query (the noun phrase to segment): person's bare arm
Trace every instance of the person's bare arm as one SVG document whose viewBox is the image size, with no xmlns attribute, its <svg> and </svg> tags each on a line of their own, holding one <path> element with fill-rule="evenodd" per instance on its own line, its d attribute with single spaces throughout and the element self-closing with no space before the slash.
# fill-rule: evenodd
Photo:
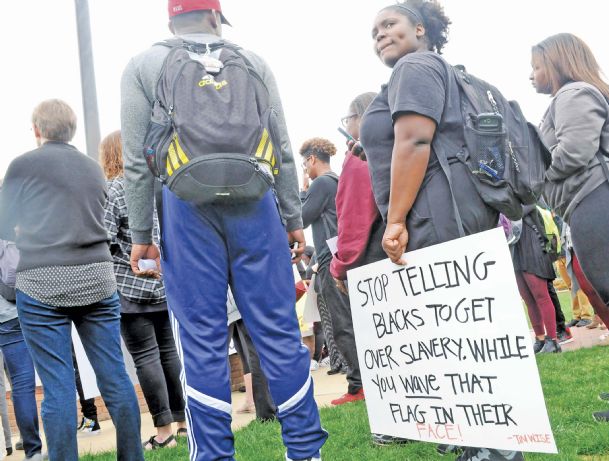
<svg viewBox="0 0 609 461">
<path fill-rule="evenodd" d="M 395 139 L 392 157 L 390 197 L 387 219 L 387 227 L 383 238 L 382 245 L 389 258 L 395 263 L 406 264 L 402 257 L 408 243 L 408 234 L 406 226 L 406 218 L 414 203 L 424 178 L 428 164 L 431 151 L 431 145 L 436 128 L 435 122 L 428 117 L 416 114 L 407 114 L 398 117 L 394 125 L 394 133 Z"/>
</svg>

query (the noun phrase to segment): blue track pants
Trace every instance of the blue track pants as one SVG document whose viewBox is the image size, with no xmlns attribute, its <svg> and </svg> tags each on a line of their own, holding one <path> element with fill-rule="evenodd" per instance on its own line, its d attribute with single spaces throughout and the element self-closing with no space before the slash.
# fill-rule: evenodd
<svg viewBox="0 0 609 461">
<path fill-rule="evenodd" d="M 191 461 L 234 460 L 233 436 L 231 430 L 231 396 L 229 382 L 227 311 L 227 290 L 229 283 L 236 302 L 259 355 L 278 413 L 288 457 L 294 460 L 317 456 L 328 435 L 321 427 L 318 410 L 313 395 L 313 384 L 309 370 L 309 352 L 302 343 L 295 308 L 295 289 L 288 242 L 273 193 L 269 191 L 261 201 L 250 204 L 195 206 L 179 199 L 165 187 L 163 194 L 163 252 L 162 263 L 169 306 L 174 319 L 174 333 L 184 368 L 184 380 Z"/>
</svg>

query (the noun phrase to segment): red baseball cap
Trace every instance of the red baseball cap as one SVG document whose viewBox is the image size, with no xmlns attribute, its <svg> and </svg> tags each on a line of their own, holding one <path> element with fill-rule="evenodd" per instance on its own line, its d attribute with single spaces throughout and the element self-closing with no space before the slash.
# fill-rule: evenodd
<svg viewBox="0 0 609 461">
<path fill-rule="evenodd" d="M 230 26 L 231 25 L 222 13 L 220 2 L 219 0 L 168 0 L 168 12 L 170 18 L 180 14 L 201 10 L 213 10 L 219 12 L 221 16 L 222 23 Z"/>
</svg>

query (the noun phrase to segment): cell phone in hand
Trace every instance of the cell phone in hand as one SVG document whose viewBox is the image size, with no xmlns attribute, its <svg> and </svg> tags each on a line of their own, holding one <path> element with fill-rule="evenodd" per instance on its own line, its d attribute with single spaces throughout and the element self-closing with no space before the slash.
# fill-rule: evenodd
<svg viewBox="0 0 609 461">
<path fill-rule="evenodd" d="M 352 137 L 347 131 L 340 127 L 338 127 L 338 131 L 346 137 L 348 142 L 348 147 L 354 155 L 359 157 L 362 152 L 363 152 L 363 148 L 362 147 L 357 140 Z M 349 144 L 351 142 L 354 144 Z"/>
<path fill-rule="evenodd" d="M 298 242 L 294 242 L 294 243 L 290 245 L 291 250 L 295 251 L 296 250 L 298 249 L 299 245 L 299 243 Z M 291 259 L 293 260 L 297 257 L 295 253 L 292 253 L 291 255 Z"/>
<path fill-rule="evenodd" d="M 340 127 L 338 127 L 338 131 L 346 137 L 348 141 L 358 142 L 347 132 L 347 131 Z"/>
</svg>

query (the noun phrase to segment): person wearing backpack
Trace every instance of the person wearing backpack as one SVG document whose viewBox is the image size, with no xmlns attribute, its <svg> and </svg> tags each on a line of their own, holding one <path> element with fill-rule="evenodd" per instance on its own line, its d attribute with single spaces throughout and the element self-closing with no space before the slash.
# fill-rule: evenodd
<svg viewBox="0 0 609 461">
<path fill-rule="evenodd" d="M 302 198 L 303 227 L 311 226 L 318 264 L 317 275 L 317 283 L 318 293 L 322 296 L 330 316 L 331 333 L 338 349 L 346 362 L 348 387 L 347 392 L 339 398 L 331 401 L 334 406 L 365 399 L 358 360 L 349 301 L 348 296 L 338 289 L 330 271 L 330 266 L 333 255 L 326 241 L 337 236 L 336 196 L 339 178 L 331 169 L 330 158 L 336 154 L 336 147 L 328 140 L 321 138 L 313 138 L 304 142 L 300 149 L 306 175 L 313 180 Z"/>
<path fill-rule="evenodd" d="M 588 45 L 581 39 L 569 33 L 562 33 L 546 38 L 532 48 L 532 64 L 531 82 L 538 93 L 551 95 L 552 99 L 540 125 L 542 138 L 551 151 L 551 163 L 545 175 L 544 195 L 549 205 L 570 227 L 574 251 L 583 273 L 604 303 L 596 312 L 605 322 L 609 315 L 609 267 L 606 256 L 609 252 L 609 236 L 606 231 L 609 227 L 609 171 L 607 154 L 609 150 L 609 85 L 602 79 L 599 65 Z M 595 420 L 609 421 L 609 412 L 594 413 Z"/>
<path fill-rule="evenodd" d="M 369 107 L 361 125 L 361 143 L 367 155 L 376 202 L 387 226 L 382 245 L 392 261 L 398 262 L 406 249 L 413 250 L 458 238 L 460 231 L 453 207 L 453 192 L 465 235 L 497 227 L 498 213 L 487 205 L 479 195 L 467 166 L 458 159 L 457 155 L 465 143 L 458 84 L 451 67 L 439 54 L 447 41 L 448 19 L 437 1 L 411 0 L 384 8 L 377 16 L 372 33 L 376 52 L 382 62 L 393 69 L 390 79 Z M 452 191 L 439 159 L 447 156 L 452 185 Z"/>
<path fill-rule="evenodd" d="M 131 60 L 122 76 L 122 127 L 126 198 L 132 237 L 131 266 L 136 275 L 143 272 L 138 268 L 161 262 L 167 297 L 184 372 L 189 443 L 191 461 L 234 460 L 234 448 L 231 421 L 226 300 L 229 285 L 256 348 L 276 406 L 288 460 L 319 460 L 327 434 L 322 428 L 314 396 L 308 349 L 302 344 L 296 312 L 292 263 L 298 263 L 305 246 L 299 200 L 297 175 L 277 86 L 269 66 L 257 55 L 222 39 L 222 24 L 228 24 L 218 0 L 168 0 L 169 26 L 175 38 L 156 44 Z M 152 240 L 155 181 L 158 186 L 156 201 L 160 217 L 162 255 Z"/>
<path fill-rule="evenodd" d="M 382 244 L 386 253 L 394 263 L 406 264 L 402 257 L 406 250 L 415 250 L 470 234 L 496 228 L 498 221 L 498 211 L 485 203 L 477 191 L 472 172 L 457 156 L 465 145 L 464 120 L 461 111 L 460 89 L 454 69 L 439 55 L 447 41 L 448 28 L 450 21 L 438 1 L 408 0 L 384 8 L 376 16 L 372 30 L 374 49 L 382 63 L 392 68 L 391 78 L 368 108 L 360 126 L 361 144 L 368 160 L 375 200 L 381 214 L 387 225 Z M 521 452 L 468 448 L 457 458 L 462 461 L 477 460 L 523 460 Z M 517 219 L 521 209 L 508 218 Z"/>
</svg>

